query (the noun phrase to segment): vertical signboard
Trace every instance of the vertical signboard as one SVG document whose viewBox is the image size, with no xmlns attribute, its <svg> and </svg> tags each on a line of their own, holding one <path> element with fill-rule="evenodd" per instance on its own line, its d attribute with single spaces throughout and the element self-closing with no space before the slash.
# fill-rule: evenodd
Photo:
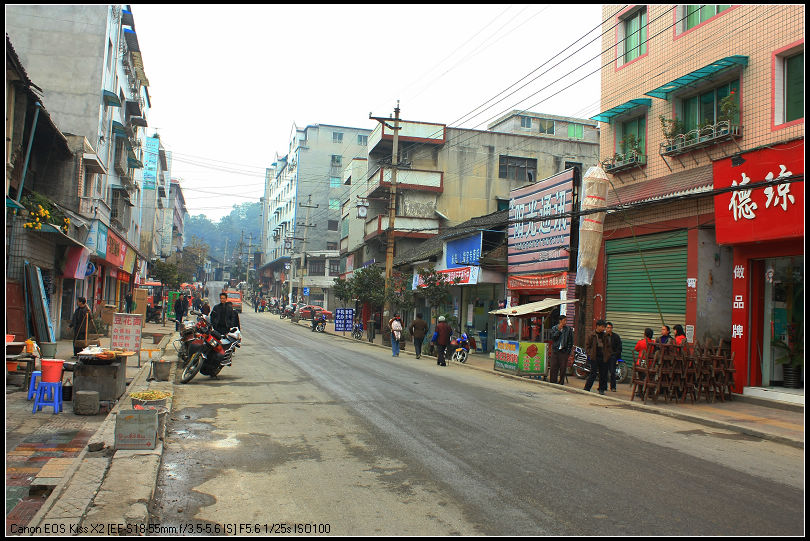
<svg viewBox="0 0 810 541">
<path fill-rule="evenodd" d="M 158 167 L 159 139 L 147 137 L 145 142 L 145 146 L 143 156 L 143 188 L 152 190 L 156 189 Z"/>
<path fill-rule="evenodd" d="M 570 169 L 535 184 L 511 191 L 510 195 L 508 245 L 508 273 L 513 274 L 567 270 L 569 265 L 569 255 L 571 224 L 571 216 L 560 216 L 572 210 L 573 184 L 574 169 Z"/>
<path fill-rule="evenodd" d="M 111 349 L 116 349 L 128 351 L 136 351 L 139 357 L 141 346 L 141 332 L 143 325 L 143 316 L 140 314 L 116 313 L 113 316 L 111 328 Z"/>
<path fill-rule="evenodd" d="M 336 332 L 351 332 L 353 326 L 354 316 L 354 309 L 350 308 L 339 308 L 335 310 L 334 320 Z"/>
</svg>

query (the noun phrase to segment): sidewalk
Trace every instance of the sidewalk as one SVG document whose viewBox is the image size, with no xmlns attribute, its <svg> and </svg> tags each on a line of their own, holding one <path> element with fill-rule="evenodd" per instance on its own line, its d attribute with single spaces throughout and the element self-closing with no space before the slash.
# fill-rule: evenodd
<svg viewBox="0 0 810 541">
<path fill-rule="evenodd" d="M 764 399 L 753 398 L 735 394 L 732 400 L 709 403 L 702 399 L 693 404 L 689 401 L 667 402 L 664 397 L 655 402 L 648 400 L 645 406 L 639 398 L 632 399 L 631 384 L 618 384 L 616 392 L 607 391 L 605 396 L 598 395 L 595 384 L 591 393 L 584 391 L 585 381 L 571 375 L 564 386 L 536 379 L 531 379 L 494 371 L 494 360 L 484 353 L 472 353 L 465 364 L 447 362 L 452 365 L 487 372 L 494 375 L 512 378 L 547 387 L 551 390 L 589 395 L 590 398 L 603 400 L 641 411 L 668 416 L 728 430 L 804 449 L 804 406 Z M 390 346 L 383 346 L 382 335 L 378 333 L 373 343 L 364 338 L 363 343 L 385 348 L 390 352 Z M 412 340 L 407 342 L 405 349 L 401 351 L 401 356 L 407 355 L 415 360 Z M 327 327 L 326 333 L 354 341 L 348 333 L 336 333 Z M 423 356 L 420 361 L 435 363 L 435 357 Z M 299 325 L 310 324 L 302 320 Z M 423 353 L 428 352 L 425 346 Z"/>
<path fill-rule="evenodd" d="M 95 459 L 87 459 L 87 446 L 110 418 L 114 424 L 114 415 L 110 415 L 110 407 L 103 403 L 99 414 L 91 416 L 74 415 L 72 401 L 63 401 L 63 412 L 53 414 L 53 408 L 47 407 L 36 413 L 32 413 L 33 401 L 27 401 L 27 389 L 22 389 L 22 376 L 6 376 L 6 535 L 19 535 L 22 528 L 34 526 L 40 522 L 36 517 L 54 505 L 61 489 L 86 460 L 94 460 L 95 477 L 103 476 L 106 469 Z M 127 359 L 126 375 L 128 386 L 118 405 L 129 406 L 128 394 L 133 390 L 134 380 L 145 380 L 148 374 L 150 357 L 156 360 L 160 359 L 164 351 L 168 358 L 175 358 L 170 338 L 174 331 L 174 323 L 161 324 L 147 323 L 142 331 L 141 362 L 135 355 Z M 72 341 L 60 339 L 57 343 L 56 359 L 72 360 L 73 350 Z M 168 334 L 159 344 L 153 344 L 152 333 Z M 109 337 L 101 337 L 102 347 L 109 347 Z M 64 382 L 70 377 L 71 372 L 66 372 Z"/>
</svg>

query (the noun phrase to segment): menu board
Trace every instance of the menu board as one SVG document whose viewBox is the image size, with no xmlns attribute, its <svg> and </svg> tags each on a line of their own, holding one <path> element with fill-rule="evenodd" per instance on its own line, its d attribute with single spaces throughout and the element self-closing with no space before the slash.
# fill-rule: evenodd
<svg viewBox="0 0 810 541">
<path fill-rule="evenodd" d="M 335 310 L 334 320 L 336 332 L 351 332 L 352 330 L 354 318 L 354 308 L 339 308 Z"/>
<path fill-rule="evenodd" d="M 498 371 L 504 371 L 522 375 L 538 375 L 546 372 L 546 344 L 542 342 L 527 342 L 496 339 L 496 344 L 494 369 Z"/>
<path fill-rule="evenodd" d="M 141 342 L 141 332 L 143 324 L 143 316 L 140 314 L 116 313 L 113 314 L 111 330 L 111 349 L 123 349 L 123 350 L 140 352 Z"/>
</svg>

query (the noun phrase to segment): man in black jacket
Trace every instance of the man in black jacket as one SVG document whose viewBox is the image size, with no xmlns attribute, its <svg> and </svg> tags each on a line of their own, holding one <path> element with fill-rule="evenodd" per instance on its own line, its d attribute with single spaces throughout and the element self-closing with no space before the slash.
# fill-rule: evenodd
<svg viewBox="0 0 810 541">
<path fill-rule="evenodd" d="M 73 330 L 74 336 L 73 340 L 74 358 L 86 346 L 86 342 L 82 347 L 77 346 L 77 340 L 84 340 L 88 330 L 88 324 L 90 320 L 90 311 L 86 303 L 86 298 L 82 297 L 78 297 L 78 306 L 71 319 L 69 326 Z"/>
<path fill-rule="evenodd" d="M 188 296 L 186 294 L 182 294 L 177 300 L 174 305 L 175 319 L 181 321 L 187 315 L 189 306 L 188 300 Z M 176 323 L 176 331 L 180 331 L 180 323 Z"/>
<path fill-rule="evenodd" d="M 220 303 L 213 307 L 210 316 L 211 326 L 218 332 L 223 335 L 227 334 L 232 327 L 238 327 L 238 317 L 230 302 L 227 302 L 227 293 L 220 293 Z"/>
<path fill-rule="evenodd" d="M 549 382 L 554 383 L 564 384 L 568 365 L 568 358 L 573 347 L 573 332 L 571 328 L 566 325 L 568 318 L 564 315 L 559 317 L 557 325 L 553 326 L 551 331 L 552 345 Z M 559 378 L 556 376 L 559 372 Z"/>
<path fill-rule="evenodd" d="M 620 336 L 616 333 L 613 332 L 613 326 L 611 322 L 607 322 L 606 328 L 606 332 L 611 341 L 611 354 L 608 363 L 610 386 L 611 391 L 615 392 L 617 391 L 616 370 L 616 364 L 622 353 L 622 344 Z"/>
</svg>

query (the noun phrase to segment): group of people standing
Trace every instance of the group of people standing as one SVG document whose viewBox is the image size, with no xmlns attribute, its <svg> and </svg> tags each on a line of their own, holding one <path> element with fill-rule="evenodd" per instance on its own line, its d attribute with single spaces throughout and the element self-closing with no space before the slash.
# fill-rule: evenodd
<svg viewBox="0 0 810 541">
<path fill-rule="evenodd" d="M 438 320 L 431 343 L 435 344 L 437 351 L 437 365 L 442 366 L 446 366 L 446 357 L 447 349 L 450 345 L 452 333 L 452 329 L 444 316 L 439 316 Z M 427 321 L 423 320 L 423 313 L 417 313 L 415 318 L 408 328 L 408 331 L 413 339 L 415 354 L 417 359 L 421 358 L 423 344 L 429 328 Z M 403 325 L 399 314 L 395 314 L 389 321 L 389 326 L 391 333 L 392 356 L 398 357 L 400 352 L 400 343 L 402 339 Z"/>
</svg>

